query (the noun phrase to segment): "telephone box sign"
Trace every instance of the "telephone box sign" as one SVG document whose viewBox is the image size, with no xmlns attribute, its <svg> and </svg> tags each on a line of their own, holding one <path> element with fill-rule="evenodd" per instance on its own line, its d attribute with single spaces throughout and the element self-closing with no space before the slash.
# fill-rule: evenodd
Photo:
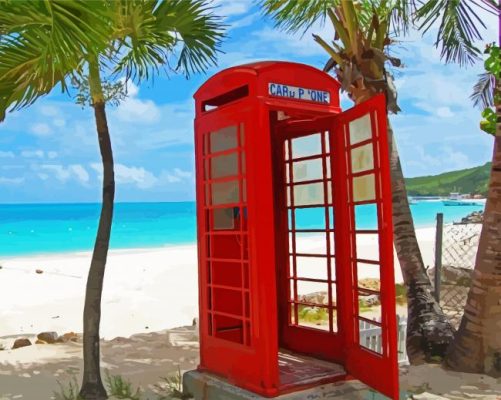
<svg viewBox="0 0 501 400">
<path fill-rule="evenodd" d="M 273 83 L 269 83 L 269 94 L 273 96 L 282 97 L 293 99 L 311 101 L 324 104 L 330 104 L 330 96 L 329 92 L 325 91 L 305 88 L 292 86 L 283 84 Z"/>
</svg>

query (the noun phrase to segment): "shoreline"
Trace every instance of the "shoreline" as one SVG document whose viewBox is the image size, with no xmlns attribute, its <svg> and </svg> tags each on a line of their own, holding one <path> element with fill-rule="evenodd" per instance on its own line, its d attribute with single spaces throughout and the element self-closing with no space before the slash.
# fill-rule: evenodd
<svg viewBox="0 0 501 400">
<path fill-rule="evenodd" d="M 62 256 L 84 256 L 91 255 L 94 249 L 87 249 L 85 250 L 75 250 L 47 252 L 46 253 L 42 252 L 18 254 L 0 254 L 0 266 L 3 261 L 7 261 L 17 259 Z M 192 247 L 197 245 L 197 240 L 189 242 L 171 243 L 167 243 L 160 245 L 133 247 L 126 247 L 110 248 L 108 254 L 137 253 L 135 252 L 148 252 L 171 248 L 184 247 Z M 432 229 L 435 230 L 436 226 L 428 224 L 429 225 L 415 226 L 416 234 L 420 231 Z M 453 223 L 444 223 L 444 226 L 453 225 Z"/>
<path fill-rule="evenodd" d="M 30 253 L 15 255 L 4 255 L 0 254 L 0 266 L 2 261 L 7 261 L 17 259 L 49 257 L 60 256 L 76 256 L 74 257 L 83 256 L 88 256 L 92 254 L 93 248 L 88 250 L 75 250 L 41 253 Z M 195 240 L 194 242 L 190 242 L 174 244 L 170 243 L 162 245 L 163 246 L 154 245 L 150 247 L 134 247 L 114 248 L 110 248 L 108 254 L 121 254 L 128 253 L 147 252 L 156 251 L 170 248 L 187 247 L 191 247 L 196 246 L 197 242 Z"/>
<path fill-rule="evenodd" d="M 198 268 L 196 243 L 150 248 L 110 250 L 105 275 L 102 303 L 101 337 L 111 339 L 119 336 L 128 337 L 134 334 L 157 331 L 192 324 L 194 318 L 198 316 Z M 0 309 L 0 336 L 37 334 L 46 331 L 55 331 L 61 334 L 68 332 L 83 332 L 82 317 L 86 284 L 91 252 L 78 252 L 6 257 L 0 257 Z M 416 229 L 425 265 L 432 264 L 435 233 L 434 227 Z M 377 256 L 378 249 L 376 237 L 365 237 L 360 240 L 361 251 Z M 317 253 L 323 242 L 314 237 L 302 239 L 302 245 L 313 253 Z M 396 283 L 403 281 L 397 258 L 394 253 Z M 318 291 L 318 287 L 304 285 L 305 293 Z M 378 278 L 370 272 L 364 278 Z M 37 273 L 37 269 L 44 271 Z"/>
</svg>

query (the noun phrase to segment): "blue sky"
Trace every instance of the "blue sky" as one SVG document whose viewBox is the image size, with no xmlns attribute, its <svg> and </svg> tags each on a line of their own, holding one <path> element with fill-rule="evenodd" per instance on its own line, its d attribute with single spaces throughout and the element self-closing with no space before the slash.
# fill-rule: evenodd
<svg viewBox="0 0 501 400">
<path fill-rule="evenodd" d="M 108 117 L 116 163 L 117 201 L 178 201 L 194 199 L 193 108 L 192 95 L 207 78 L 223 68 L 259 60 L 285 60 L 301 62 L 322 68 L 326 59 L 325 53 L 311 38 L 311 31 L 325 38 L 333 37 L 330 26 L 315 25 L 306 35 L 292 36 L 274 29 L 272 21 L 264 19 L 251 0 L 218 0 L 218 14 L 225 17 L 229 26 L 228 37 L 223 44 L 218 66 L 210 69 L 206 75 L 193 76 L 190 80 L 174 75 L 157 77 L 153 83 L 129 87 L 129 98 L 118 107 L 108 107 Z M 445 65 L 440 61 L 439 52 L 433 47 L 434 33 L 426 36 L 413 32 L 394 47 L 394 53 L 403 60 L 406 67 L 395 72 L 401 113 L 391 118 L 399 149 L 404 173 L 408 177 L 433 174 L 455 169 L 477 166 L 491 160 L 492 139 L 478 129 L 480 111 L 473 108 L 469 97 L 478 73 L 483 72 L 481 63 L 466 69 L 453 65 Z M 8 114 L 5 123 L 0 124 L 0 203 L 35 202 L 100 202 L 101 168 L 92 110 L 75 105 L 71 98 L 55 90 L 28 109 Z M 482 17 L 489 29 L 483 32 L 486 43 L 495 41 L 497 24 L 494 16 L 482 12 Z M 351 108 L 351 102 L 343 95 L 343 108 Z"/>
</svg>

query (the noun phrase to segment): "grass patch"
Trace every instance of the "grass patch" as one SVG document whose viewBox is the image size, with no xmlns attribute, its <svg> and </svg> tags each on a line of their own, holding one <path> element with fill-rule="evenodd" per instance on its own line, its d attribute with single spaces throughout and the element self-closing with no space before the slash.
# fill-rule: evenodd
<svg viewBox="0 0 501 400">
<path fill-rule="evenodd" d="M 183 392 L 183 383 L 182 376 L 180 368 L 178 368 L 178 372 L 176 374 L 169 377 L 162 377 L 163 383 L 162 385 L 155 385 L 158 390 L 165 393 L 160 395 L 157 400 L 163 400 L 176 399 L 187 400 L 192 399 L 192 395 Z"/>
<path fill-rule="evenodd" d="M 79 395 L 79 387 L 77 379 L 73 376 L 67 385 L 65 385 L 58 381 L 59 391 L 53 392 L 55 400 L 83 400 Z"/>
<path fill-rule="evenodd" d="M 300 322 L 315 323 L 320 323 L 328 320 L 328 312 L 327 308 L 321 307 L 314 307 L 302 305 L 298 305 L 298 317 Z"/>
<path fill-rule="evenodd" d="M 119 375 L 110 375 L 108 371 L 106 371 L 106 375 L 105 382 L 108 389 L 109 394 L 114 397 L 118 399 L 141 400 L 141 392 L 138 387 L 135 391 L 130 382 L 126 379 Z"/>
<path fill-rule="evenodd" d="M 365 300 L 361 299 L 359 299 L 359 312 L 362 313 L 368 311 L 370 311 L 374 305 L 369 305 Z"/>
<path fill-rule="evenodd" d="M 396 304 L 401 305 L 406 305 L 407 303 L 407 294 L 405 286 L 401 283 L 397 283 L 395 286 L 396 300 Z"/>
</svg>

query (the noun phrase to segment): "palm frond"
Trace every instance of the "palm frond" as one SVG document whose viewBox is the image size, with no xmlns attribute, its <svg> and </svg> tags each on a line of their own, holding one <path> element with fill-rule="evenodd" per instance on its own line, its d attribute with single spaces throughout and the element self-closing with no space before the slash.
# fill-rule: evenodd
<svg viewBox="0 0 501 400">
<path fill-rule="evenodd" d="M 127 79 L 131 79 L 135 81 L 148 80 L 158 73 L 162 67 L 166 65 L 169 56 L 175 46 L 176 40 L 172 32 L 168 30 L 159 29 L 157 20 L 154 15 L 155 6 L 158 3 L 154 0 L 138 1 L 119 0 L 110 2 L 113 17 L 115 44 L 115 64 L 113 72 L 117 74 L 124 74 Z"/>
<path fill-rule="evenodd" d="M 214 14 L 214 7 L 210 6 L 206 0 L 161 0 L 155 11 L 155 15 L 158 21 L 158 27 L 161 29 L 169 29 L 175 34 L 181 49 L 178 59 L 176 70 L 180 71 L 189 77 L 191 73 L 203 72 L 212 65 L 216 65 L 217 58 L 217 54 L 220 50 L 221 41 L 225 36 L 226 25 L 223 23 L 222 18 Z"/>
<path fill-rule="evenodd" d="M 216 56 L 222 39 L 224 35 L 224 26 L 220 18 L 214 15 L 211 8 L 205 0 L 157 0 L 135 1 L 121 0 L 112 2 L 114 6 L 116 18 L 119 23 L 116 28 L 117 32 L 117 38 L 122 54 L 116 65 L 114 72 L 118 74 L 125 73 L 127 79 L 131 78 L 136 81 L 147 80 L 158 74 L 161 69 L 169 66 L 169 60 L 178 48 L 179 54 L 175 68 L 188 76 L 192 73 L 205 71 L 208 67 L 216 64 Z"/>
<path fill-rule="evenodd" d="M 67 90 L 66 78 L 81 71 L 82 63 L 90 48 L 98 52 L 104 47 L 109 33 L 105 24 L 101 24 L 107 12 L 104 2 L 94 2 L 92 7 L 84 0 L 65 1 L 61 0 L 44 1 L 40 0 L 25 1 L 4 0 L 0 2 L 0 82 L 0 120 L 4 117 L 7 109 L 18 109 L 30 105 L 39 97 L 51 91 L 59 83 L 63 91 Z"/>
<path fill-rule="evenodd" d="M 416 5 L 415 0 L 395 0 L 392 5 L 391 15 L 390 17 L 391 21 L 391 25 L 395 34 L 398 35 L 402 34 L 405 35 L 409 32 L 409 30 L 412 26 L 414 17 L 416 10 Z"/>
<path fill-rule="evenodd" d="M 490 73 L 486 72 L 486 73 L 479 74 L 479 78 L 476 84 L 474 85 L 473 92 L 470 97 L 476 107 L 483 109 L 490 107 L 494 107 L 494 90 L 496 83 L 496 79 L 494 75 Z"/>
<path fill-rule="evenodd" d="M 293 33 L 300 31 L 306 31 L 317 21 L 324 22 L 327 15 L 327 12 L 330 8 L 339 6 L 342 0 L 259 0 L 258 3 L 262 10 L 265 16 L 269 16 L 274 20 L 276 27 L 280 28 L 288 32 Z"/>
<path fill-rule="evenodd" d="M 428 0 L 419 7 L 416 12 L 416 18 L 422 21 L 418 29 L 423 29 L 425 33 L 438 21 L 440 21 L 438 32 L 435 45 L 441 48 L 441 56 L 447 62 L 458 62 L 461 66 L 471 64 L 479 59 L 480 51 L 474 44 L 475 41 L 483 39 L 478 27 L 487 28 L 475 9 L 470 6 L 473 4 L 468 1 L 446 0 Z"/>
</svg>

